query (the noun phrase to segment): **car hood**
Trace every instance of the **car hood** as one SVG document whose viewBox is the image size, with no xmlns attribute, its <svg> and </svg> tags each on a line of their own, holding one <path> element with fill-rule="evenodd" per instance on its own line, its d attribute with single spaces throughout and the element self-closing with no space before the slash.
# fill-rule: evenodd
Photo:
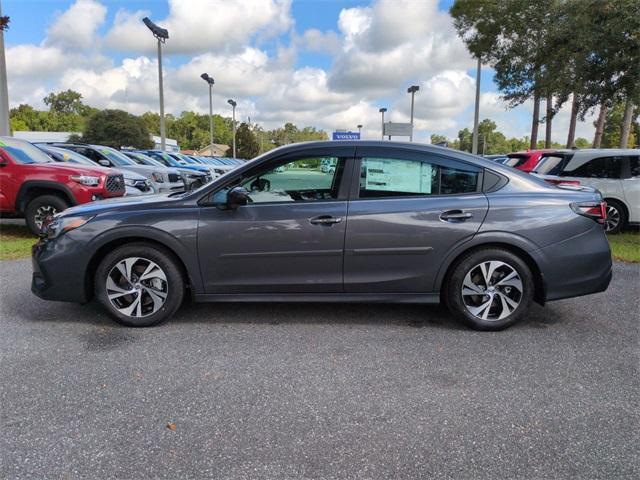
<svg viewBox="0 0 640 480">
<path fill-rule="evenodd" d="M 72 164 L 59 162 L 50 162 L 42 165 L 50 166 L 54 168 L 59 171 L 64 171 L 65 173 L 69 173 L 69 175 L 76 175 L 80 174 L 96 176 L 113 174 L 114 170 L 109 168 L 98 166 L 90 166 L 84 165 L 77 163 Z"/>
<path fill-rule="evenodd" d="M 151 194 L 153 195 L 131 196 L 126 196 L 91 202 L 66 209 L 60 215 L 61 217 L 83 215 L 96 215 L 111 211 L 134 207 L 146 208 L 158 205 L 165 204 L 176 201 L 178 199 L 170 197 L 170 194 Z"/>
</svg>

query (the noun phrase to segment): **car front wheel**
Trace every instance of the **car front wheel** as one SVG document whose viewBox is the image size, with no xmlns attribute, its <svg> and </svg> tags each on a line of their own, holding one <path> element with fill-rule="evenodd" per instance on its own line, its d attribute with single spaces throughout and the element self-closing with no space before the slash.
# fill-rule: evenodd
<svg viewBox="0 0 640 480">
<path fill-rule="evenodd" d="M 517 322 L 528 308 L 533 298 L 534 286 L 531 270 L 521 258 L 507 250 L 490 248 L 474 251 L 462 258 L 453 268 L 446 287 L 446 303 L 453 314 L 471 327 L 480 330 L 501 330 Z"/>
<path fill-rule="evenodd" d="M 185 287 L 182 275 L 175 259 L 171 254 L 162 248 L 142 243 L 136 243 L 118 247 L 104 258 L 97 269 L 95 279 L 95 293 L 98 300 L 117 322 L 130 327 L 149 327 L 162 322 L 171 317 L 178 309 L 183 301 Z"/>
<path fill-rule="evenodd" d="M 56 214 L 64 210 L 69 206 L 67 202 L 61 198 L 55 195 L 42 195 L 31 200 L 26 207 L 24 215 L 28 227 L 34 234 L 38 235 L 42 228 L 43 224 L 47 218 Z"/>
</svg>

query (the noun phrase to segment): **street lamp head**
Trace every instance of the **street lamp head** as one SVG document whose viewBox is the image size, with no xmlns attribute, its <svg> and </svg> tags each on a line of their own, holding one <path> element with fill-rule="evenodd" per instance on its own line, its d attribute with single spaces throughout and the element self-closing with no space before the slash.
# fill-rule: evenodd
<svg viewBox="0 0 640 480">
<path fill-rule="evenodd" d="M 231 106 L 235 108 L 237 105 L 237 104 L 234 100 L 230 99 L 229 98 L 228 102 Z"/>
<path fill-rule="evenodd" d="M 382 113 L 386 112 L 387 110 L 388 109 L 383 107 L 379 109 L 379 112 Z"/>
<path fill-rule="evenodd" d="M 168 30 L 160 27 L 151 21 L 148 17 L 144 17 L 142 21 L 147 26 L 154 36 L 154 37 L 164 43 L 169 37 Z"/>
<path fill-rule="evenodd" d="M 360 129 L 364 126 L 360 124 L 356 126 L 358 127 L 356 128 Z"/>
<path fill-rule="evenodd" d="M 213 85 L 215 83 L 213 78 L 208 75 L 207 73 L 203 73 L 202 75 L 201 73 L 201 78 L 206 81 L 209 85 Z"/>
<path fill-rule="evenodd" d="M 415 85 L 411 85 L 407 90 L 407 93 L 414 93 L 418 91 L 419 91 L 419 86 Z"/>
</svg>

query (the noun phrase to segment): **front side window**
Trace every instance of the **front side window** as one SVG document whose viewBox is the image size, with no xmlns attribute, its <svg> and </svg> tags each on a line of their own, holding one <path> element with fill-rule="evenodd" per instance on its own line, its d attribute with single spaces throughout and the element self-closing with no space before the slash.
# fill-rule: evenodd
<svg viewBox="0 0 640 480">
<path fill-rule="evenodd" d="M 570 162 L 562 173 L 563 176 L 581 177 L 588 178 L 599 178 L 620 179 L 622 166 L 623 157 L 617 156 L 610 157 L 603 157 L 595 158 L 577 166 L 572 168 L 572 162 Z"/>
<path fill-rule="evenodd" d="M 479 173 L 474 171 L 442 166 L 424 161 L 388 158 L 363 158 L 361 165 L 359 198 L 374 198 L 455 194 L 469 193 L 477 191 Z"/>
<path fill-rule="evenodd" d="M 281 202 L 299 202 L 329 200 L 335 200 L 338 196 L 338 191 L 344 168 L 344 159 L 329 158 L 337 167 L 329 171 L 324 171 L 321 167 L 322 162 L 326 158 L 305 158 L 278 164 L 260 172 L 242 183 L 243 187 L 247 189 L 252 203 Z"/>
</svg>

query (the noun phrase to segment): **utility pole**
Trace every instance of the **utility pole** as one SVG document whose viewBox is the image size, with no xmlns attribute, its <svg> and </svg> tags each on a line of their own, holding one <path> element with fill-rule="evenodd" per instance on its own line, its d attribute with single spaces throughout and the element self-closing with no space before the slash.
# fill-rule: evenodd
<svg viewBox="0 0 640 480">
<path fill-rule="evenodd" d="M 236 130 L 235 111 L 237 104 L 234 100 L 230 99 L 229 98 L 228 102 L 232 107 L 232 126 L 233 142 L 232 146 L 233 158 L 236 158 Z"/>
</svg>

